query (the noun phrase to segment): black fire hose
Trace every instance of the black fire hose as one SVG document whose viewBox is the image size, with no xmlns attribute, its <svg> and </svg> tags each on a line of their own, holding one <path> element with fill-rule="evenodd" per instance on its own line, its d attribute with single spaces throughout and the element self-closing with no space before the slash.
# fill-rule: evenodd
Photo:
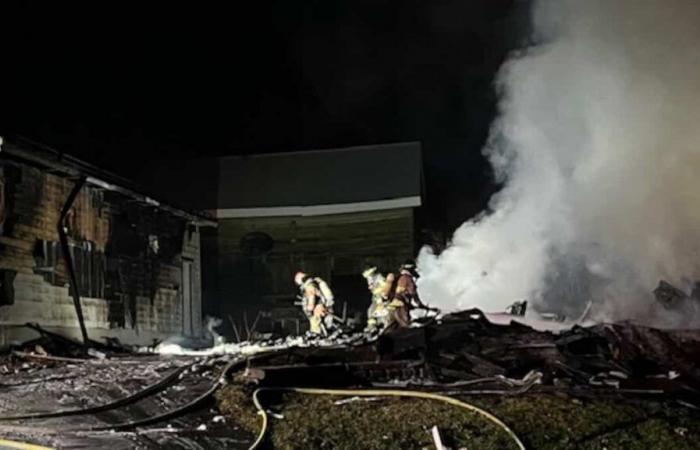
<svg viewBox="0 0 700 450">
<path fill-rule="evenodd" d="M 27 413 L 8 416 L 0 416 L 0 421 L 52 418 L 79 415 L 92 414 L 114 409 L 134 403 L 153 394 L 157 393 L 169 386 L 187 369 L 193 365 L 193 363 L 179 367 L 165 377 L 141 390 L 134 393 L 126 397 L 104 404 L 86 408 L 78 409 L 69 409 L 46 412 Z"/>
</svg>

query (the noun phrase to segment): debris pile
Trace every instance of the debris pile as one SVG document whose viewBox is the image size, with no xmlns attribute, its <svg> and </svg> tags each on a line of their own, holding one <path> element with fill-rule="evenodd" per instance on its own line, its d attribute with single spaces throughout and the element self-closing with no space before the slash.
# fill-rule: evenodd
<svg viewBox="0 0 700 450">
<path fill-rule="evenodd" d="M 7 436 L 63 447 L 75 445 L 125 447 L 150 441 L 173 447 L 198 444 L 203 448 L 243 447 L 254 438 L 237 430 L 210 405 L 214 394 L 232 381 L 247 402 L 260 387 L 268 391 L 295 388 L 294 392 L 327 391 L 348 391 L 346 398 L 335 398 L 323 407 L 356 409 L 377 402 L 392 411 L 402 409 L 394 400 L 378 399 L 375 390 L 423 393 L 427 395 L 475 398 L 517 398 L 524 395 L 556 395 L 594 401 L 628 398 L 675 405 L 680 410 L 694 410 L 700 406 L 700 371 L 696 363 L 700 356 L 700 331 L 665 331 L 627 323 L 576 326 L 555 332 L 538 330 L 519 322 L 496 323 L 477 309 L 416 321 L 416 326 L 378 335 L 355 332 L 339 332 L 327 337 L 297 337 L 231 344 L 221 343 L 209 349 L 191 350 L 160 343 L 156 354 L 143 347 L 143 353 L 119 353 L 118 348 L 87 351 L 79 344 L 44 332 L 39 340 L 26 343 L 0 362 L 5 395 L 0 414 L 0 429 Z M 453 433 L 446 423 L 423 424 L 438 427 L 441 438 L 449 439 Z M 365 391 L 362 397 L 372 402 L 357 401 L 350 392 L 359 389 Z M 290 416 L 270 414 L 271 420 L 287 420 Z M 450 417 L 454 415 L 445 411 L 430 417 Z M 220 399 L 229 411 L 233 402 Z M 258 417 L 253 412 L 251 423 L 254 427 Z"/>
<path fill-rule="evenodd" d="M 618 430 L 655 421 L 656 431 L 640 430 L 638 442 L 655 445 L 659 442 L 687 443 L 689 439 L 675 432 L 672 425 L 680 423 L 695 437 L 700 431 L 698 416 L 700 374 L 694 364 L 700 354 L 700 331 L 665 331 L 627 323 L 577 326 L 559 332 L 539 331 L 520 323 L 496 324 L 477 309 L 444 316 L 421 327 L 402 329 L 353 346 L 312 346 L 272 349 L 249 358 L 245 370 L 236 376 L 237 383 L 218 394 L 221 409 L 234 420 L 244 417 L 245 428 L 263 439 L 269 426 L 259 422 L 249 399 L 257 391 L 267 392 L 263 408 L 272 408 L 273 431 L 268 438 L 275 448 L 319 448 L 361 442 L 362 448 L 429 447 L 433 427 L 437 425 L 451 443 L 472 448 L 511 448 L 521 436 L 530 444 L 525 448 L 599 448 L 613 442 L 608 435 Z M 490 429 L 479 417 L 456 418 L 454 410 L 443 411 L 429 403 L 404 403 L 379 397 L 387 390 L 399 395 L 419 392 L 459 398 L 476 404 L 500 418 L 515 432 L 515 439 L 504 440 L 504 430 Z M 301 399 L 299 394 L 345 392 L 345 399 Z M 550 419 L 539 421 L 540 408 L 554 408 Z M 303 411 L 325 417 L 317 425 Z M 376 404 L 356 401 L 360 392 Z M 388 441 L 372 442 L 372 438 L 382 437 Z M 281 397 L 274 392 L 290 392 Z M 340 425 L 343 417 L 351 421 Z M 559 441 L 552 442 L 553 431 Z M 409 411 L 420 411 L 417 417 Z M 572 422 L 572 414 L 580 417 Z"/>
<path fill-rule="evenodd" d="M 245 375 L 247 380 L 261 386 L 316 386 L 320 383 L 336 387 L 361 386 L 380 386 L 415 387 L 501 394 L 517 394 L 531 389 L 549 391 L 557 390 L 582 395 L 622 394 L 637 395 L 661 395 L 689 404 L 700 405 L 700 370 L 695 366 L 700 357 L 700 331 L 666 331 L 625 323 L 578 327 L 556 333 L 537 330 L 515 322 L 505 325 L 493 324 L 480 310 L 469 310 L 447 316 L 419 328 L 410 328 L 379 336 L 376 341 L 350 346 L 293 347 L 273 349 L 259 354 L 250 361 Z"/>
</svg>

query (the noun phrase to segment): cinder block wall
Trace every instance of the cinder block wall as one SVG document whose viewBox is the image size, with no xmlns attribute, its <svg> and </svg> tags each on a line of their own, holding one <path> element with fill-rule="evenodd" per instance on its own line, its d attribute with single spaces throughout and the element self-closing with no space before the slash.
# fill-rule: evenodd
<svg viewBox="0 0 700 450">
<path fill-rule="evenodd" d="M 0 307 L 0 323 L 10 325 L 20 325 L 30 322 L 38 323 L 43 326 L 50 327 L 76 327 L 76 314 L 72 298 L 67 287 L 54 286 L 48 283 L 39 275 L 23 273 L 18 273 L 14 281 L 15 295 L 15 301 L 13 305 Z M 80 298 L 85 321 L 87 327 L 108 329 L 109 325 L 107 318 L 108 311 L 107 303 L 104 299 Z"/>
</svg>

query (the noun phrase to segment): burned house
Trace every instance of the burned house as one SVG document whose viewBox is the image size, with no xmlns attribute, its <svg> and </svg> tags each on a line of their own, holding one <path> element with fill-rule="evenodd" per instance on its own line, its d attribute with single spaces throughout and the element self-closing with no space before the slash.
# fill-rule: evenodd
<svg viewBox="0 0 700 450">
<path fill-rule="evenodd" d="M 42 327 L 75 337 L 86 337 L 98 341 L 105 336 L 116 337 L 125 342 L 149 342 L 176 334 L 198 339 L 202 334 L 200 256 L 200 228 L 215 225 L 213 220 L 166 205 L 131 189 L 130 182 L 64 154 L 21 141 L 4 141 L 0 154 L 0 343 L 28 337 L 27 323 L 36 323 Z"/>
<path fill-rule="evenodd" d="M 385 270 L 396 270 L 401 263 L 414 256 L 414 209 L 422 204 L 422 167 L 420 143 L 414 142 L 327 150 L 226 157 L 181 163 L 179 167 L 169 167 L 172 179 L 184 180 L 192 171 L 209 174 L 197 177 L 197 185 L 187 185 L 185 190 L 169 190 L 180 199 L 189 199 L 189 207 L 210 211 L 217 219 L 219 228 L 208 230 L 202 240 L 206 250 L 205 275 L 205 301 L 213 315 L 240 317 L 245 309 L 251 322 L 260 309 L 289 310 L 289 318 L 299 315 L 294 303 L 296 289 L 291 278 L 298 269 L 320 276 L 329 281 L 340 302 L 339 309 L 347 301 L 348 314 L 367 310 L 368 294 L 361 272 L 365 264 L 374 264 Z"/>
</svg>

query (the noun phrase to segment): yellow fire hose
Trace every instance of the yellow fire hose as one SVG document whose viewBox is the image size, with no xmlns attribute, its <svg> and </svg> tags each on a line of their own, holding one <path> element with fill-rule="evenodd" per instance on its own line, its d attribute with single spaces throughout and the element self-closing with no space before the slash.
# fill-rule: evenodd
<svg viewBox="0 0 700 450">
<path fill-rule="evenodd" d="M 263 391 L 282 391 L 316 395 L 351 396 L 377 396 L 408 397 L 437 400 L 475 412 L 479 414 L 505 431 L 516 444 L 520 450 L 527 450 L 522 442 L 512 430 L 504 423 L 494 415 L 474 405 L 447 396 L 425 392 L 405 390 L 388 390 L 384 389 L 374 390 L 332 389 L 302 388 L 291 388 L 260 388 L 254 391 L 253 396 L 253 401 L 262 419 L 261 430 L 257 438 L 249 448 L 249 450 L 254 450 L 261 444 L 267 431 L 268 425 L 268 416 L 265 410 L 259 401 L 258 394 Z"/>
<path fill-rule="evenodd" d="M 17 441 L 10 440 L 0 439 L 0 448 L 5 448 L 27 450 L 55 450 L 53 448 Z"/>
</svg>

